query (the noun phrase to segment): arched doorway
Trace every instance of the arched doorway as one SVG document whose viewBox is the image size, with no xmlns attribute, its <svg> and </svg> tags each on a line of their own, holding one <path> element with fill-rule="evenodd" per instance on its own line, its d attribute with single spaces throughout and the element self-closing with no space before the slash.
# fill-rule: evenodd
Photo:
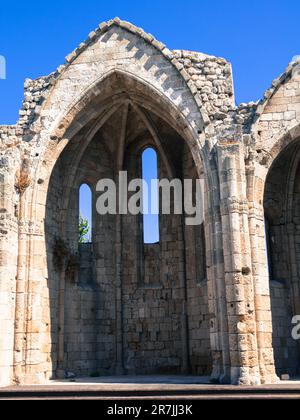
<svg viewBox="0 0 300 420">
<path fill-rule="evenodd" d="M 185 373 L 190 372 L 201 375 L 209 375 L 211 364 L 204 230 L 203 226 L 185 226 L 183 214 L 159 214 L 159 241 L 154 244 L 145 244 L 143 238 L 143 220 L 140 214 L 100 214 L 95 211 L 98 195 L 97 186 L 99 180 L 108 179 L 115 181 L 117 194 L 120 188 L 118 177 L 120 171 L 126 172 L 129 181 L 142 177 L 142 152 L 147 148 L 153 148 L 157 154 L 158 178 L 179 179 L 204 177 L 204 168 L 195 164 L 194 158 L 184 137 L 165 119 L 166 111 L 156 103 L 136 101 L 130 80 L 130 95 L 125 93 L 119 78 L 110 80 L 112 90 L 117 83 L 117 92 L 122 90 L 118 100 L 115 94 L 113 112 L 108 97 L 99 107 L 103 112 L 89 120 L 77 134 L 73 136 L 59 157 L 52 172 L 48 190 L 45 225 L 48 256 L 49 290 L 54 291 L 51 304 L 53 319 L 57 318 L 57 333 L 53 327 L 52 342 L 57 344 L 57 349 L 53 351 L 53 358 L 57 357 L 59 374 L 70 370 L 78 375 L 132 374 Z M 93 216 L 91 237 L 93 238 L 88 255 L 82 256 L 78 245 L 79 189 L 84 182 L 92 189 Z M 53 254 L 59 254 L 60 246 L 62 257 L 57 267 Z"/>
<path fill-rule="evenodd" d="M 264 201 L 266 236 L 268 255 L 273 332 L 273 344 L 276 369 L 278 375 L 287 374 L 294 376 L 299 374 L 299 342 L 293 339 L 292 334 L 293 325 L 292 320 L 293 316 L 299 314 L 299 301 L 300 245 L 299 237 L 300 227 L 300 143 L 298 138 L 283 149 L 274 161 L 268 173 L 265 185 Z"/>
</svg>

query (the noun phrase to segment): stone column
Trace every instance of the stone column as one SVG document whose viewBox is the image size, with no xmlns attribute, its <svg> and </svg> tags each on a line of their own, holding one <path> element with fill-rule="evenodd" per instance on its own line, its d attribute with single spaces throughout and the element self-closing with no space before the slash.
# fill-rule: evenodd
<svg viewBox="0 0 300 420">
<path fill-rule="evenodd" d="M 219 200 L 218 179 L 217 169 L 215 166 L 212 170 L 212 178 L 209 183 L 209 193 L 205 194 L 209 197 L 209 204 L 205 214 L 205 236 L 208 240 L 206 244 L 207 274 L 208 298 L 208 305 L 210 316 L 210 342 L 212 357 L 212 366 L 211 381 L 218 383 L 230 383 L 230 365 L 227 318 L 226 297 L 226 291 L 224 281 L 224 264 L 223 253 L 222 228 L 219 204 Z"/>
<path fill-rule="evenodd" d="M 231 380 L 231 384 L 248 385 L 260 384 L 258 360 L 254 303 L 253 282 L 251 266 L 251 250 L 249 244 L 248 221 L 247 215 L 248 209 L 246 198 L 246 184 L 243 147 L 241 143 L 224 140 L 218 146 L 218 160 L 220 184 L 221 212 L 224 258 L 227 315 L 229 338 L 229 345 Z"/>
<path fill-rule="evenodd" d="M 116 358 L 115 375 L 124 375 L 123 350 L 123 319 L 122 296 L 123 293 L 122 270 L 122 222 L 121 215 L 117 213 L 116 218 L 116 243 L 115 247 L 116 255 L 116 297 L 115 295 L 116 303 Z"/>
<path fill-rule="evenodd" d="M 11 384 L 13 380 L 13 358 L 14 336 L 15 300 L 16 272 L 18 248 L 18 235 L 17 212 L 14 206 L 16 200 L 14 172 L 12 172 L 9 162 L 3 157 L 1 161 L 0 186 L 0 386 L 5 386 Z"/>
<path fill-rule="evenodd" d="M 28 291 L 29 253 L 29 226 L 28 203 L 29 199 L 28 188 L 31 182 L 29 173 L 30 169 L 30 164 L 28 159 L 24 159 L 15 177 L 15 186 L 19 195 L 18 212 L 18 230 L 17 243 L 18 249 L 16 269 L 16 286 L 15 309 L 14 353 L 13 363 L 14 369 L 14 380 L 18 383 L 23 383 L 24 379 L 26 362 L 26 349 L 28 313 Z"/>
<path fill-rule="evenodd" d="M 116 362 L 115 371 L 116 375 L 123 375 L 125 371 L 124 368 L 123 339 L 123 334 L 124 330 L 123 325 L 123 238 L 122 215 L 122 208 L 125 204 L 117 202 L 116 227 L 115 249 L 116 255 L 116 284 L 115 288 L 116 322 Z M 129 104 L 126 102 L 123 111 L 121 126 L 120 139 L 118 147 L 116 166 L 116 179 L 117 185 L 116 189 L 117 199 L 119 198 L 119 193 L 122 188 L 119 177 L 121 170 L 122 172 L 124 157 L 127 121 L 129 108 Z"/>
<path fill-rule="evenodd" d="M 262 383 L 275 383 L 279 381 L 278 377 L 276 376 L 272 343 L 272 320 L 270 296 L 269 282 L 268 261 L 266 245 L 263 201 L 264 185 L 264 180 L 267 174 L 267 169 L 254 162 L 254 165 L 247 169 L 247 183 L 248 189 L 247 194 L 249 206 L 249 229 L 251 245 L 252 268 L 254 287 L 254 300 L 256 319 L 256 329 L 258 352 L 258 356 L 260 375 Z"/>
<path fill-rule="evenodd" d="M 190 361 L 189 338 L 188 313 L 187 300 L 187 288 L 186 265 L 186 254 L 187 250 L 186 243 L 187 241 L 186 238 L 185 219 L 186 218 L 182 217 L 181 224 L 181 230 L 180 235 L 183 242 L 181 255 L 182 259 L 179 269 L 180 269 L 179 274 L 180 285 L 183 291 L 182 311 L 181 316 L 181 329 L 182 351 L 182 357 L 181 374 L 186 375 L 190 374 Z"/>
</svg>

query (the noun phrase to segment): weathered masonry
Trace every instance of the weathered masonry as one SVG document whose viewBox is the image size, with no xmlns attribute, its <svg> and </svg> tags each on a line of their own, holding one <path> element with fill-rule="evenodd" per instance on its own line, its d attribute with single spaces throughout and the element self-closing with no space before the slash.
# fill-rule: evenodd
<svg viewBox="0 0 300 420">
<path fill-rule="evenodd" d="M 19 120 L 15 126 L 0 126 L 1 145 L 0 166 L 0 384 L 42 383 L 49 378 L 62 377 L 67 370 L 79 375 L 150 374 L 182 374 L 211 375 L 212 380 L 223 383 L 246 384 L 274 383 L 282 373 L 299 374 L 299 343 L 291 337 L 292 316 L 300 313 L 299 279 L 300 275 L 300 61 L 292 62 L 260 102 L 235 106 L 231 66 L 224 59 L 187 51 L 172 51 L 141 29 L 117 18 L 99 26 L 79 47 L 66 58 L 66 63 L 49 76 L 25 81 L 25 97 Z M 143 240 L 140 215 L 100 215 L 95 211 L 96 183 L 103 178 L 117 179 L 118 171 L 128 171 L 129 179 L 140 177 L 142 152 L 149 147 L 156 151 L 159 178 L 202 178 L 205 184 L 205 222 L 200 226 L 186 226 L 181 215 L 161 215 L 159 222 L 159 242 L 147 245 Z M 91 189 L 93 216 L 91 243 L 78 244 L 79 189 L 85 183 Z"/>
</svg>

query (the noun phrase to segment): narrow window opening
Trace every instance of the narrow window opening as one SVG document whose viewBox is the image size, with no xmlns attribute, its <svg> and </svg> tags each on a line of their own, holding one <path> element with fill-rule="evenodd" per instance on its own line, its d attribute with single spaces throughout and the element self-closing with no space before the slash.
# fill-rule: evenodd
<svg viewBox="0 0 300 420">
<path fill-rule="evenodd" d="M 90 187 L 86 184 L 81 184 L 79 191 L 79 214 L 78 233 L 78 237 L 79 243 L 92 243 L 92 192 Z"/>
<path fill-rule="evenodd" d="M 146 148 L 142 154 L 142 179 L 146 183 L 148 188 L 144 188 L 142 196 L 143 198 L 143 240 L 144 244 L 152 244 L 159 243 L 160 239 L 159 228 L 159 206 L 158 183 L 158 160 L 156 151 L 152 148 Z"/>
</svg>

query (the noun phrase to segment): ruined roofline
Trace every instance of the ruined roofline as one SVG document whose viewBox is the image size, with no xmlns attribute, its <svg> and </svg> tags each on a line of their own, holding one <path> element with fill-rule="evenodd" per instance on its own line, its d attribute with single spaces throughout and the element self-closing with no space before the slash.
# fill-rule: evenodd
<svg viewBox="0 0 300 420">
<path fill-rule="evenodd" d="M 181 72 L 183 77 L 185 77 L 183 64 L 178 63 L 173 53 L 162 43 L 156 40 L 153 35 L 147 33 L 141 28 L 139 28 L 129 22 L 123 21 L 117 17 L 107 22 L 102 22 L 94 31 L 90 32 L 87 39 L 83 42 L 69 54 L 65 58 L 65 63 L 61 65 L 54 71 L 48 75 L 42 76 L 35 79 L 26 78 L 24 84 L 25 95 L 22 106 L 19 112 L 20 117 L 15 124 L 9 125 L 5 124 L 0 126 L 0 133 L 7 133 L 18 127 L 23 126 L 28 121 L 23 121 L 24 103 L 27 102 L 26 96 L 28 91 L 36 93 L 40 92 L 40 94 L 35 96 L 37 106 L 35 110 L 35 116 L 37 117 L 42 104 L 47 97 L 50 89 L 56 82 L 60 76 L 73 62 L 79 55 L 102 35 L 115 25 L 137 35 L 155 47 Z M 188 80 L 190 78 L 186 75 Z"/>
<path fill-rule="evenodd" d="M 173 50 L 172 51 L 176 58 L 190 59 L 190 60 L 195 62 L 199 62 L 207 60 L 212 60 L 216 61 L 220 64 L 230 64 L 230 62 L 225 59 L 226 58 L 211 55 L 196 51 L 177 49 Z"/>
<path fill-rule="evenodd" d="M 169 50 L 166 45 L 159 41 L 152 35 L 146 32 L 142 29 L 126 21 L 124 21 L 116 17 L 116 18 L 100 24 L 94 31 L 90 32 L 87 39 L 83 42 L 65 58 L 65 63 L 57 68 L 56 70 L 48 75 L 33 79 L 27 78 L 24 83 L 25 93 L 25 97 L 20 112 L 19 110 L 20 117 L 15 124 L 9 125 L 5 124 L 0 126 L 0 134 L 10 132 L 15 129 L 23 126 L 29 121 L 25 121 L 26 107 L 26 102 L 35 102 L 34 112 L 32 116 L 38 117 L 42 104 L 47 97 L 51 88 L 56 82 L 60 76 L 79 55 L 102 35 L 114 26 L 119 27 L 139 36 L 147 42 L 159 50 L 176 68 L 181 74 L 195 96 L 195 99 L 199 107 L 202 108 L 202 103 L 197 97 L 197 89 L 181 61 L 185 59 L 197 62 L 208 60 L 214 61 L 221 65 L 231 64 L 226 59 L 194 51 L 184 50 Z M 250 108 L 255 109 L 254 117 L 254 121 L 258 120 L 269 100 L 280 86 L 293 71 L 298 64 L 299 66 L 300 58 L 289 64 L 285 71 L 276 79 L 272 83 L 271 87 L 265 91 L 263 98 L 255 102 L 242 103 L 236 106 L 232 109 L 238 111 L 241 109 Z M 33 93 L 33 98 L 27 99 L 28 91 Z"/>
<path fill-rule="evenodd" d="M 294 60 L 290 62 L 282 74 L 278 78 L 274 79 L 270 87 L 264 93 L 263 97 L 256 101 L 252 101 L 245 103 L 240 103 L 236 108 L 237 115 L 248 114 L 248 128 L 251 132 L 255 132 L 257 123 L 259 122 L 260 118 L 269 102 L 274 95 L 277 91 L 286 81 L 290 77 L 292 77 L 293 73 L 300 65 L 300 56 Z"/>
<path fill-rule="evenodd" d="M 50 84 L 54 84 L 56 80 L 65 69 L 89 46 L 100 36 L 106 32 L 114 26 L 117 26 L 137 35 L 158 49 L 177 69 L 182 75 L 187 82 L 191 79 L 186 73 L 182 64 L 178 62 L 177 58 L 185 58 L 194 61 L 214 60 L 221 64 L 232 64 L 224 58 L 211 55 L 196 51 L 178 49 L 172 50 L 168 49 L 166 45 L 158 40 L 151 34 L 146 32 L 141 28 L 134 25 L 127 21 L 121 20 L 118 16 L 106 22 L 106 21 L 99 24 L 97 28 L 89 33 L 87 39 L 83 42 L 69 54 L 65 58 L 65 63 L 61 65 L 52 73 L 50 75 L 42 76 L 36 79 L 26 79 L 27 84 L 32 83 L 42 80 L 48 79 Z M 266 90 L 262 98 L 256 101 L 250 101 L 246 103 L 239 104 L 236 108 L 250 106 L 251 108 L 254 104 L 258 104 L 257 115 L 261 115 L 266 103 L 277 89 L 286 79 L 292 72 L 295 67 L 300 64 L 300 57 L 296 61 L 289 63 L 284 72 L 277 78 L 273 81 L 271 87 Z"/>
<path fill-rule="evenodd" d="M 30 123 L 26 110 L 33 109 L 30 118 L 31 122 L 38 118 L 44 102 L 48 96 L 51 90 L 61 76 L 66 70 L 79 56 L 83 52 L 96 41 L 98 40 L 100 36 L 109 31 L 112 27 L 116 26 L 128 31 L 136 35 L 154 47 L 175 67 L 187 84 L 192 93 L 199 108 L 202 109 L 202 102 L 197 88 L 194 83 L 191 76 L 186 70 L 184 64 L 180 61 L 179 56 L 183 54 L 191 54 L 191 52 L 183 52 L 180 53 L 169 50 L 166 45 L 159 41 L 152 35 L 146 32 L 142 29 L 126 21 L 123 21 L 117 17 L 109 21 L 101 23 L 95 30 L 89 33 L 88 38 L 69 54 L 65 58 L 65 63 L 61 65 L 53 72 L 46 76 L 42 76 L 36 79 L 26 79 L 24 84 L 25 92 L 23 104 L 19 113 L 20 117 L 13 127 L 24 127 Z M 203 118 L 204 125 L 210 124 L 210 120 L 207 114 L 203 111 L 202 119 Z M 194 57 L 203 57 L 206 55 L 199 53 L 192 53 Z M 222 59 L 222 64 L 226 64 L 226 60 Z M 32 106 L 32 102 L 35 102 L 35 106 Z M 207 55 L 207 58 L 211 57 L 217 59 Z M 0 131 L 2 127 L 0 124 Z"/>
<path fill-rule="evenodd" d="M 181 73 L 183 69 L 183 65 L 177 61 L 177 58 L 188 58 L 194 61 L 202 61 L 208 59 L 215 60 L 222 64 L 230 63 L 226 59 L 219 57 L 195 51 L 177 49 L 173 50 L 168 49 L 166 45 L 158 40 L 151 34 L 146 32 L 141 28 L 134 25 L 127 21 L 123 21 L 117 17 L 106 22 L 102 22 L 94 31 L 90 32 L 87 39 L 81 43 L 69 54 L 65 58 L 65 63 L 59 66 L 55 71 L 48 75 L 42 76 L 35 79 L 26 79 L 27 83 L 33 83 L 42 79 L 49 78 L 54 82 L 60 75 L 79 55 L 102 35 L 114 26 L 117 26 L 139 36 L 147 42 L 158 49 Z M 183 77 L 189 79 L 188 75 L 182 74 Z"/>
<path fill-rule="evenodd" d="M 81 53 L 93 43 L 103 34 L 109 31 L 114 26 L 119 27 L 139 36 L 147 42 L 156 48 L 181 72 L 183 77 L 189 79 L 188 75 L 183 74 L 184 66 L 177 61 L 175 53 L 167 48 L 166 45 L 156 39 L 153 35 L 146 33 L 143 29 L 116 17 L 106 22 L 99 23 L 99 26 L 89 33 L 88 38 L 83 42 L 69 54 L 65 58 L 65 63 L 59 66 L 54 72 L 49 75 L 40 77 L 36 79 L 26 79 L 27 84 L 34 83 L 42 79 L 51 78 L 50 83 L 54 84 L 59 77 L 76 59 Z"/>
<path fill-rule="evenodd" d="M 263 112 L 270 99 L 271 99 L 281 85 L 283 85 L 288 78 L 293 75 L 294 71 L 296 71 L 298 67 L 299 69 L 300 63 L 300 57 L 299 55 L 296 59 L 290 62 L 284 71 L 280 76 L 273 80 L 271 87 L 266 90 L 263 96 L 263 98 L 258 101 L 257 102 L 256 119 L 258 119 Z"/>
</svg>

